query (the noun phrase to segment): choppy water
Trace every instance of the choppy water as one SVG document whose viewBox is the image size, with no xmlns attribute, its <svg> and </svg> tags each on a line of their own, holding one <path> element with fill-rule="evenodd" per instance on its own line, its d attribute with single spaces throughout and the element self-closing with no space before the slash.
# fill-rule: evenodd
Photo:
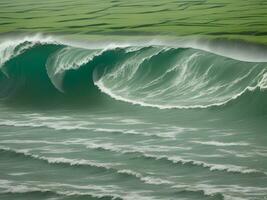
<svg viewBox="0 0 267 200">
<path fill-rule="evenodd" d="M 163 41 L 130 42 L 76 43 L 52 37 L 31 36 L 31 37 L 3 39 L 0 45 L 1 58 L 0 89 L 0 199 L 163 199 L 254 199 L 265 199 L 267 195 L 267 151 L 266 147 L 267 91 L 267 62 L 265 49 L 245 48 L 236 44 L 234 48 L 195 43 L 190 41 L 179 43 Z"/>
</svg>

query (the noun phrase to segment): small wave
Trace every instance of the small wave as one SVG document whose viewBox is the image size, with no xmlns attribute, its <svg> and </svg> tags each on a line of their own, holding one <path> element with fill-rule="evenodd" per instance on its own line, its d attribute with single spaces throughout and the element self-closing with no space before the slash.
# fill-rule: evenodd
<svg viewBox="0 0 267 200">
<path fill-rule="evenodd" d="M 122 153 L 139 154 L 143 157 L 151 159 L 167 161 L 176 164 L 189 165 L 194 166 L 198 166 L 209 169 L 211 171 L 224 171 L 233 173 L 248 174 L 256 174 L 267 175 L 267 173 L 255 169 L 251 169 L 243 166 L 239 166 L 230 164 L 214 164 L 208 163 L 201 161 L 187 159 L 177 156 L 154 155 L 148 153 L 140 150 L 123 151 L 114 147 L 113 149 L 108 148 L 109 151 L 113 151 Z M 26 150 L 14 150 L 5 147 L 1 147 L 2 151 L 12 152 L 18 154 L 28 157 L 36 159 L 45 161 L 51 164 L 67 164 L 71 166 L 89 166 L 107 170 L 115 170 L 119 163 L 99 163 L 95 161 L 89 160 L 79 159 L 59 158 L 40 156 L 31 154 Z"/>
<path fill-rule="evenodd" d="M 223 194 L 222 194 L 220 190 L 211 189 L 207 188 L 203 188 L 199 186 L 188 185 L 184 185 L 180 184 L 181 185 L 176 185 L 171 187 L 175 189 L 180 193 L 197 193 L 203 196 L 210 198 L 214 198 L 218 199 L 223 200 L 225 199 Z"/>
<path fill-rule="evenodd" d="M 94 132 L 111 133 L 118 133 L 124 135 L 130 134 L 133 135 L 141 135 L 147 137 L 168 138 L 175 138 L 175 134 L 161 134 L 163 133 L 159 131 L 157 132 L 148 132 L 141 130 L 141 131 L 133 129 L 115 128 L 96 128 L 92 126 L 92 122 L 84 121 L 72 121 L 68 120 L 58 121 L 53 121 L 25 120 L 27 121 L 1 119 L 0 124 L 0 126 L 4 126 L 23 127 L 29 127 L 38 128 L 43 127 L 52 129 L 60 131 L 61 130 L 71 131 L 72 130 L 89 130 Z"/>
<path fill-rule="evenodd" d="M 109 170 L 113 169 L 111 168 L 120 164 L 117 163 L 99 163 L 95 161 L 91 160 L 79 159 L 73 159 L 58 157 L 49 157 L 41 156 L 29 153 L 29 150 L 14 150 L 10 148 L 6 147 L 0 147 L 0 150 L 5 152 L 14 153 L 20 155 L 22 155 L 26 157 L 38 160 L 44 161 L 50 164 L 60 164 L 72 166 L 86 166 L 93 167 L 97 169 L 102 169 Z"/>
<path fill-rule="evenodd" d="M 92 128 L 83 127 L 82 125 L 88 124 L 88 122 L 83 123 L 71 124 L 67 121 L 55 122 L 51 122 L 31 121 L 33 122 L 27 121 L 21 121 L 5 120 L 1 120 L 0 125 L 5 126 L 24 127 L 32 127 L 37 128 L 44 127 L 51 128 L 55 130 L 92 130 Z M 89 124 L 90 126 L 90 123 Z"/>
<path fill-rule="evenodd" d="M 137 172 L 135 172 L 131 170 L 125 169 L 123 169 L 118 171 L 119 174 L 123 174 L 133 176 L 148 184 L 157 185 L 167 185 L 165 184 L 169 185 L 174 183 L 172 181 L 164 180 L 160 178 L 156 178 L 148 176 L 144 176 L 141 174 Z"/>
<path fill-rule="evenodd" d="M 246 167 L 228 164 L 212 164 L 201 161 L 186 159 L 176 156 L 167 156 L 161 155 L 163 156 L 157 156 L 149 154 L 145 154 L 144 156 L 148 158 L 150 158 L 158 160 L 162 160 L 174 163 L 174 164 L 178 164 L 194 166 L 198 166 L 209 169 L 211 171 L 224 171 L 233 173 L 248 174 L 252 174 L 267 175 L 267 173 L 255 169 L 251 169 Z"/>
<path fill-rule="evenodd" d="M 181 184 L 173 186 L 171 187 L 181 191 L 186 191 L 191 192 L 189 191 L 195 192 L 199 192 L 208 197 L 212 197 L 214 198 L 216 197 L 223 200 L 240 200 L 246 198 L 245 196 L 250 196 L 252 194 L 258 196 L 260 200 L 262 196 L 263 197 L 266 192 L 266 188 L 256 187 L 251 187 L 235 185 L 213 185 L 204 183 L 201 183 L 197 184 L 193 184 L 189 185 L 185 184 Z M 240 194 L 243 194 L 244 196 L 243 198 L 240 198 Z"/>
<path fill-rule="evenodd" d="M 139 153 L 143 154 L 147 152 L 152 152 L 156 153 L 161 152 L 167 152 L 176 150 L 181 150 L 186 151 L 190 150 L 190 148 L 184 147 L 171 146 L 155 145 L 149 145 L 141 146 L 127 145 L 123 145 L 111 143 L 104 143 L 99 141 L 95 141 L 89 140 L 91 141 L 86 141 L 79 143 L 86 146 L 86 148 L 91 149 L 96 149 L 101 150 L 114 152 L 124 154 Z"/>
<path fill-rule="evenodd" d="M 174 185 L 176 186 L 172 186 L 172 188 L 176 189 L 178 194 L 182 193 L 191 194 L 198 194 L 203 197 L 210 198 L 218 200 L 225 200 L 224 196 L 225 195 L 220 192 L 216 190 L 214 192 L 214 190 L 212 191 L 204 188 L 200 188 L 187 185 Z"/>
<path fill-rule="evenodd" d="M 58 147 L 58 145 L 68 146 L 71 145 L 79 145 L 84 146 L 88 149 L 111 152 L 113 153 L 124 154 L 138 154 L 143 155 L 147 153 L 160 153 L 180 150 L 185 151 L 191 150 L 191 148 L 185 147 L 174 146 L 152 145 L 138 145 L 118 144 L 109 142 L 105 142 L 98 140 L 93 140 L 72 138 L 72 139 L 61 141 L 56 141 L 34 140 L 4 140 L 0 141 L 0 144 L 6 145 L 7 144 L 43 144 L 48 145 L 50 146 L 48 147 L 45 146 L 44 148 L 41 147 L 37 149 L 45 152 L 50 154 L 57 153 L 63 153 L 74 152 L 77 150 L 73 149 L 68 149 L 63 148 L 57 149 L 59 148 L 52 149 L 54 147 L 49 145 L 56 145 Z"/>
<path fill-rule="evenodd" d="M 147 184 L 155 185 L 168 184 L 172 184 L 172 182 L 167 180 L 164 180 L 160 178 L 158 178 L 147 176 L 143 176 L 141 173 L 135 172 L 129 169 L 118 169 L 116 168 L 122 164 L 116 163 L 99 163 L 95 161 L 90 160 L 78 159 L 61 158 L 55 157 L 49 157 L 41 156 L 29 153 L 29 151 L 27 150 L 14 150 L 7 147 L 1 147 L 0 145 L 0 151 L 3 151 L 16 154 L 25 156 L 26 157 L 39 160 L 44 161 L 50 164 L 56 164 L 74 166 L 86 166 L 93 167 L 97 169 L 103 169 L 111 172 L 115 172 L 117 174 L 122 174 L 136 178 Z"/>
<path fill-rule="evenodd" d="M 229 154 L 235 157 L 243 158 L 247 158 L 255 156 L 255 153 L 247 152 L 243 154 L 236 151 L 223 149 L 218 149 L 218 151 L 228 154 Z"/>
<path fill-rule="evenodd" d="M 56 196 L 75 197 L 85 197 L 101 199 L 120 200 L 126 199 L 119 195 L 113 194 L 111 194 L 116 192 L 114 191 L 105 190 L 102 186 L 102 188 L 92 185 L 85 186 L 87 190 L 93 190 L 90 192 L 75 191 L 69 190 L 70 191 L 62 190 L 58 187 L 61 186 L 67 186 L 71 188 L 81 189 L 84 187 L 80 186 L 75 186 L 64 184 L 53 184 L 53 188 L 51 184 L 45 185 L 38 185 L 33 186 L 30 184 L 18 184 L 14 182 L 4 180 L 0 180 L 0 188 L 5 190 L 0 192 L 0 194 L 40 194 L 41 196 L 44 194 L 52 196 Z M 58 191 L 54 189 L 59 188 Z M 4 183 L 6 184 L 1 184 Z"/>
<path fill-rule="evenodd" d="M 30 187 L 22 185 L 18 185 L 20 186 L 8 186 L 10 187 L 3 192 L 0 192 L 0 194 L 21 194 L 42 193 L 40 194 L 46 193 L 51 194 L 55 194 L 55 193 L 49 190 L 42 189 L 34 187 Z M 0 187 L 2 188 L 1 185 Z"/>
<path fill-rule="evenodd" d="M 219 146 L 247 146 L 250 144 L 246 142 L 229 142 L 229 143 L 214 141 L 206 141 L 208 142 L 200 141 L 192 141 L 192 143 L 202 144 L 204 145 Z"/>
<path fill-rule="evenodd" d="M 10 173 L 7 175 L 14 176 L 22 176 L 30 174 L 30 172 L 18 172 L 16 173 Z"/>
</svg>

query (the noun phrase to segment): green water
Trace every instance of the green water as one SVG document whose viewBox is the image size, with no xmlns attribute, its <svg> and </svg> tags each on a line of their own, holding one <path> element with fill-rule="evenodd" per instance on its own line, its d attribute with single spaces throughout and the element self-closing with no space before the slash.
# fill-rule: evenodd
<svg viewBox="0 0 267 200">
<path fill-rule="evenodd" d="M 242 39 L 266 43 L 267 21 L 267 13 L 266 15 L 267 4 L 265 0 L 206 0 L 190 0 L 192 1 L 179 0 L 175 1 L 171 0 L 138 1 L 122 0 L 111 1 L 79 0 L 75 1 L 69 0 L 53 0 L 45 1 L 27 0 L 23 1 L 15 0 L 9 1 L 5 0 L 1 0 L 0 4 L 1 10 L 0 15 L 1 19 L 0 30 L 3 33 L 8 33 L 16 31 L 21 32 L 44 32 L 76 35 L 78 38 L 82 35 L 137 35 L 174 35 L 178 36 L 199 35 L 210 37 L 218 37 Z"/>
<path fill-rule="evenodd" d="M 262 200 L 267 198 L 267 151 L 266 147 L 267 113 L 267 48 L 263 45 L 265 41 L 266 5 L 265 1 L 152 1 L 100 1 L 10 1 L 0 0 L 0 30 L 2 34 L 0 40 L 0 200 L 17 199 L 45 199 L 53 200 L 78 199 L 131 199 L 227 200 Z M 247 42 L 249 41 L 260 42 L 261 44 Z"/>
</svg>

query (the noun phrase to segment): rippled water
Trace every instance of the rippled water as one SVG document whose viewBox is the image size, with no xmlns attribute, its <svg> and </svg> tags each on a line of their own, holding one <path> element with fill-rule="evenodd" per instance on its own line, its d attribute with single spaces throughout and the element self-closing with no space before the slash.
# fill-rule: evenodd
<svg viewBox="0 0 267 200">
<path fill-rule="evenodd" d="M 250 1 L 238 0 L 233 1 L 225 0 L 217 0 L 219 1 L 207 0 L 176 1 L 170 0 L 138 1 L 127 1 L 121 0 L 111 1 L 79 0 L 75 1 L 69 0 L 51 0 L 43 2 L 32 0 L 21 1 L 17 0 L 8 1 L 6 0 L 1 0 L 0 4 L 1 10 L 0 14 L 1 20 L 0 31 L 6 33 L 15 31 L 24 32 L 43 32 L 82 35 L 94 34 L 99 35 L 151 35 L 163 34 L 184 36 L 191 35 L 204 35 L 212 37 L 227 37 L 239 39 L 242 38 L 260 42 L 266 42 L 265 36 L 267 31 L 267 4 L 265 0 Z"/>
</svg>

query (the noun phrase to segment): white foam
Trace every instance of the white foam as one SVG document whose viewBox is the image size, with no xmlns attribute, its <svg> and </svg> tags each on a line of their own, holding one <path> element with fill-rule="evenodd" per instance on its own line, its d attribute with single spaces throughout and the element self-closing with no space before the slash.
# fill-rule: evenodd
<svg viewBox="0 0 267 200">
<path fill-rule="evenodd" d="M 21 176 L 30 174 L 30 172 L 19 172 L 15 173 L 9 173 L 10 176 Z"/>
<path fill-rule="evenodd" d="M 219 146 L 248 146 L 249 144 L 250 143 L 244 142 L 227 142 L 229 143 L 225 142 L 211 141 L 192 141 L 192 143 L 202 144 L 204 145 Z"/>
</svg>

